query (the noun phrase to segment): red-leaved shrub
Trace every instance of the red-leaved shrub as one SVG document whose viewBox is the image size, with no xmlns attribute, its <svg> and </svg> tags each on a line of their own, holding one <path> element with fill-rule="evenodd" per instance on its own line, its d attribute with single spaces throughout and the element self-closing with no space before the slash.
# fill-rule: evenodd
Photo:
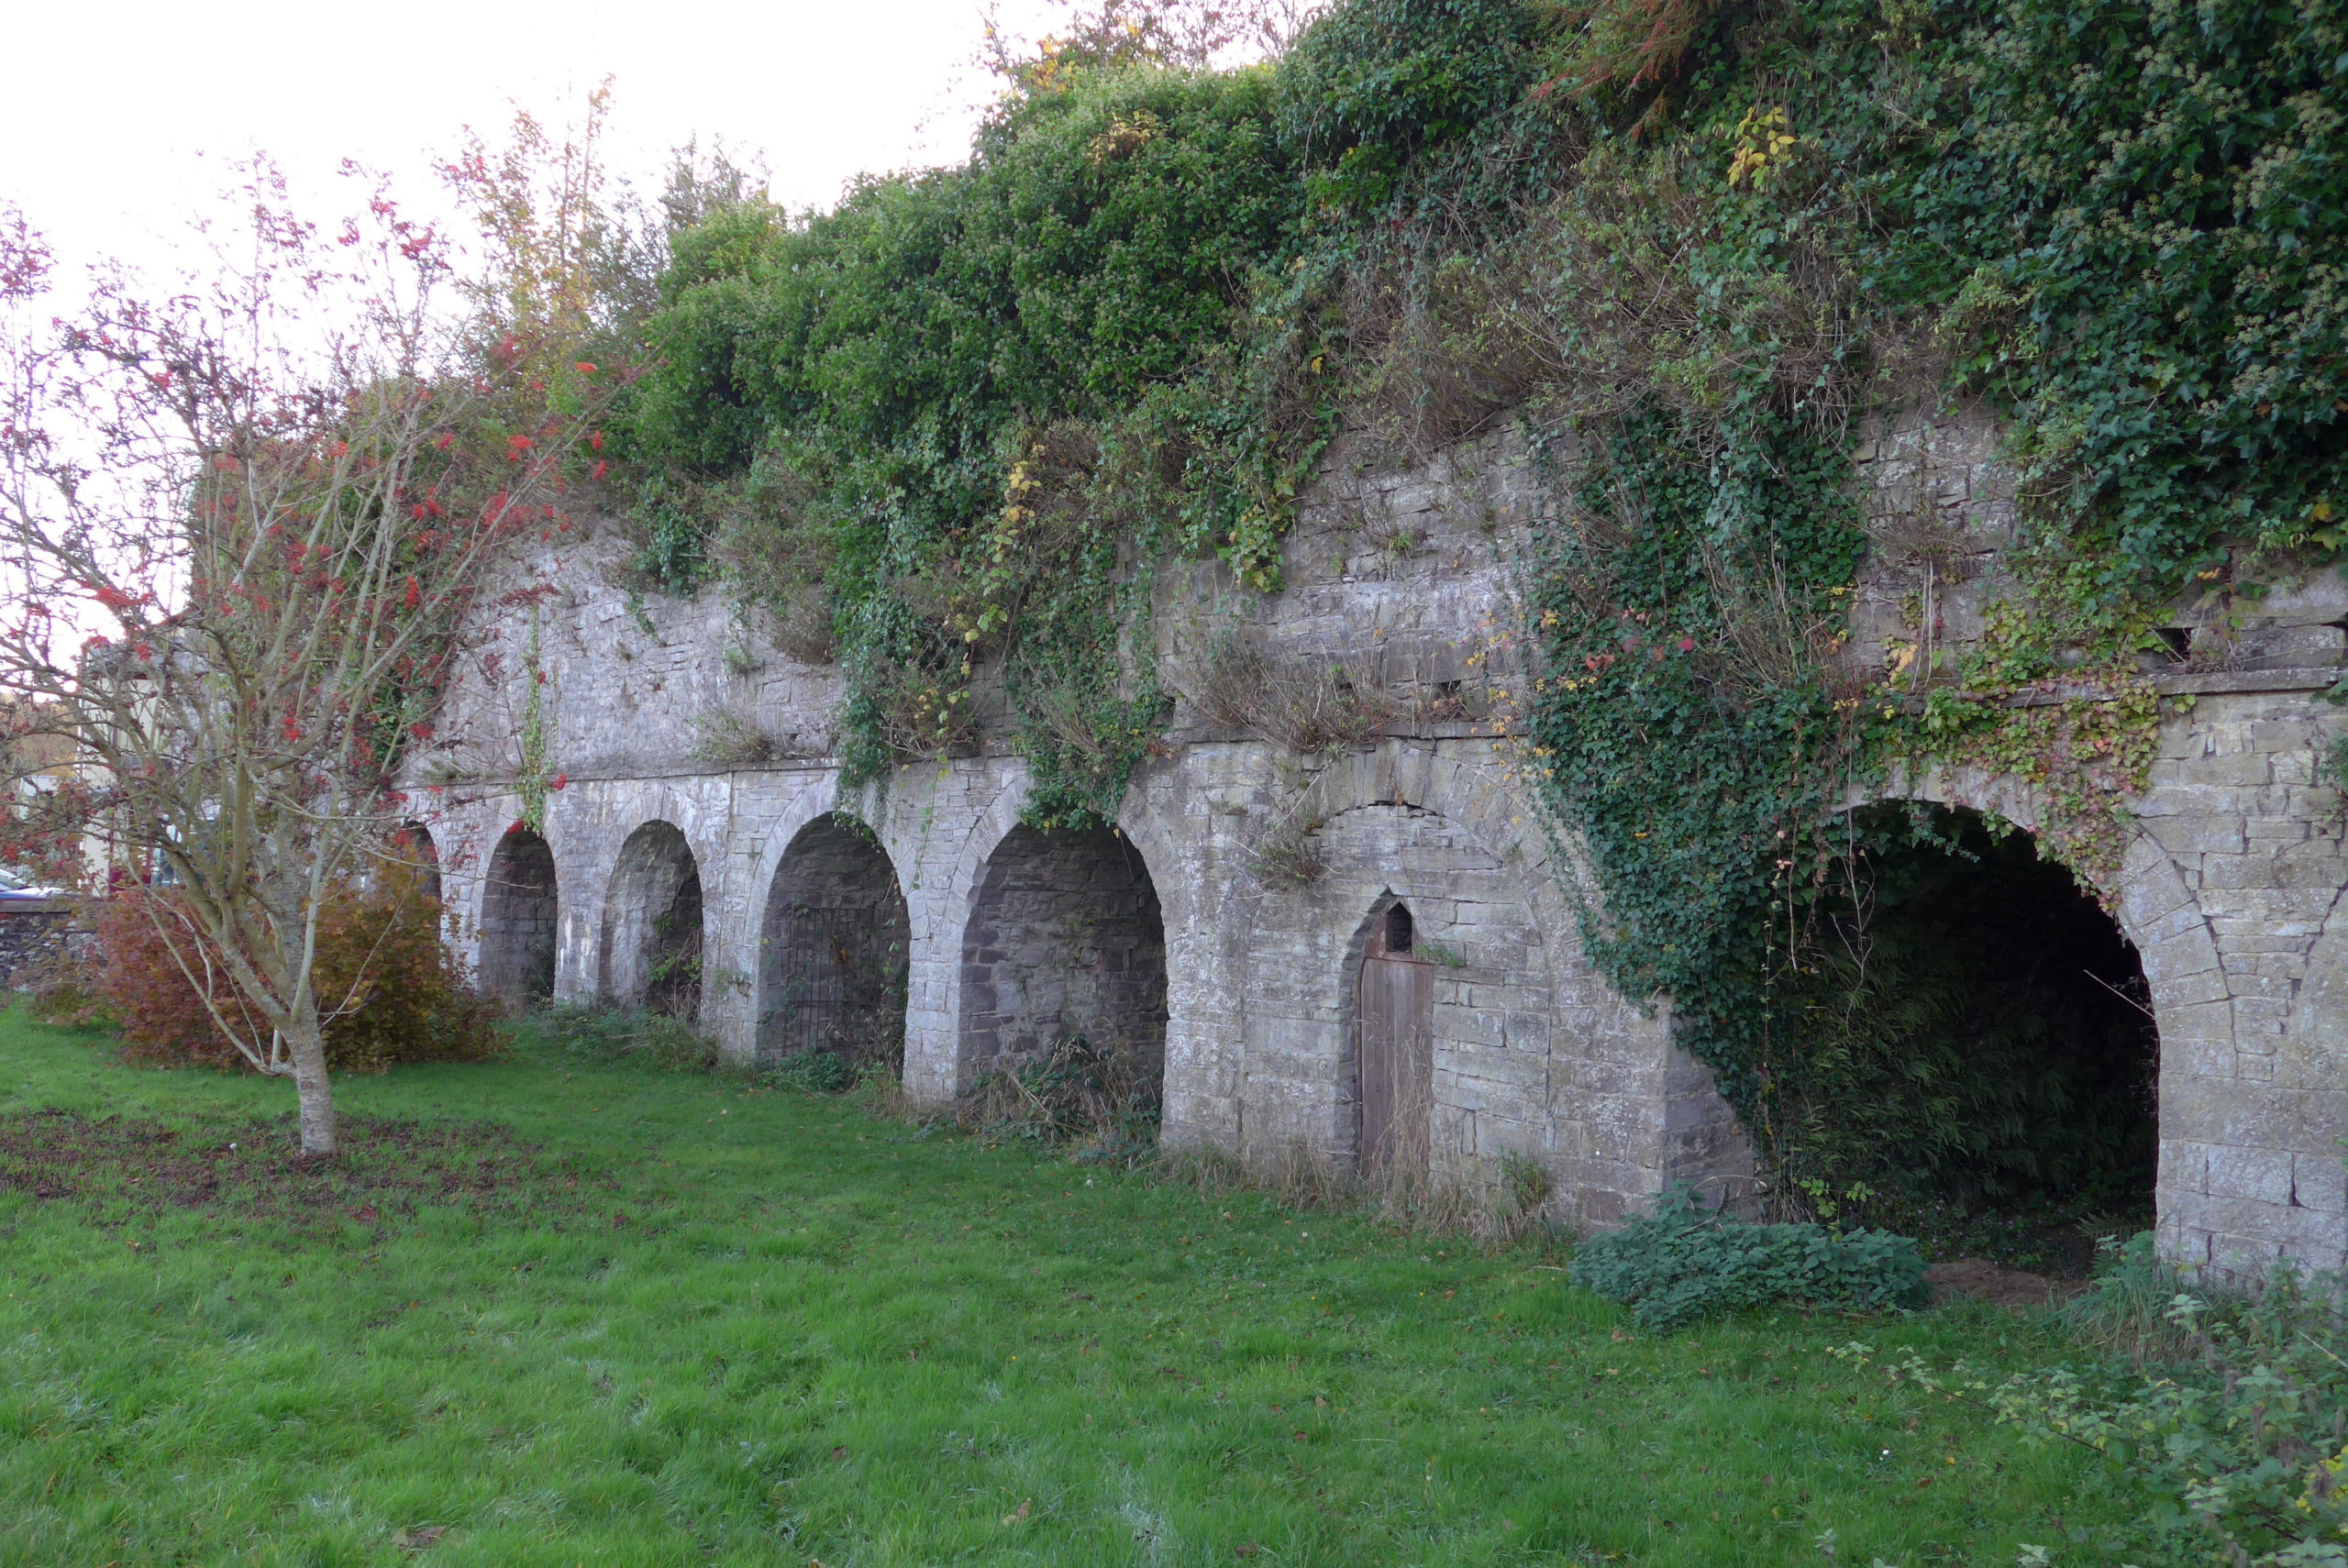
<svg viewBox="0 0 2348 1568">
<path fill-rule="evenodd" d="M 440 906 L 411 871 L 394 867 L 372 888 L 339 893 L 322 911 L 314 974 L 329 1066 L 337 1071 L 373 1072 L 408 1063 L 482 1060 L 497 1054 L 496 1005 L 476 990 L 440 937 Z M 187 971 L 205 975 L 200 950 L 184 923 L 175 924 L 174 944 L 192 962 L 183 967 L 157 932 L 155 919 L 136 892 L 109 899 L 95 921 L 102 957 L 94 976 L 95 990 L 120 1032 L 127 1059 L 160 1064 L 243 1067 L 245 1059 L 225 1036 Z M 241 1001 L 216 962 L 207 984 L 220 1012 L 265 1051 L 268 1029 Z"/>
</svg>

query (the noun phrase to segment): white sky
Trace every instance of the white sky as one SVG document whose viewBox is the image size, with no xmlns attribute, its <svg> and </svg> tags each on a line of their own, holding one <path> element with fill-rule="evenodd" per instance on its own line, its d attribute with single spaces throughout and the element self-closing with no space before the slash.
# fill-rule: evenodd
<svg viewBox="0 0 2348 1568">
<path fill-rule="evenodd" d="M 961 160 L 986 83 L 969 65 L 982 37 L 978 0 L 771 0 L 762 5 L 705 0 L 404 0 L 393 6 L 308 0 L 6 0 L 11 14 L 0 65 L 0 202 L 19 204 L 70 265 L 108 254 L 165 271 L 183 241 L 185 220 L 229 181 L 228 159 L 265 149 L 327 210 L 340 211 L 328 176 L 344 156 L 392 171 L 411 205 L 435 204 L 426 156 L 451 151 L 469 124 L 497 146 L 516 103 L 560 125 L 605 73 L 616 79 L 605 159 L 612 170 L 655 187 L 669 149 L 696 135 L 763 158 L 775 196 L 788 206 L 829 205 L 855 172 Z M 1048 31 L 1051 0 L 1004 0 L 1004 21 L 1022 31 Z"/>
</svg>

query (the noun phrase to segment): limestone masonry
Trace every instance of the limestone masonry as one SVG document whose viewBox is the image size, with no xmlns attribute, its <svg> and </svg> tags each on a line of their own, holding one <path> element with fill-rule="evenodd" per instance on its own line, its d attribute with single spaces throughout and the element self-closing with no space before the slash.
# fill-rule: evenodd
<svg viewBox="0 0 2348 1568">
<path fill-rule="evenodd" d="M 1368 468 L 1338 448 L 1287 542 L 1282 592 L 1247 594 L 1211 564 L 1162 573 L 1156 628 L 1168 687 L 1197 693 L 1219 647 L 1257 647 L 1270 668 L 1337 667 L 1397 715 L 1361 745 L 1332 760 L 1209 726 L 1187 699 L 1124 800 L 1114 834 L 1041 834 L 1020 823 L 1024 765 L 999 743 L 846 793 L 826 751 L 837 671 L 792 662 L 714 590 L 684 603 L 613 587 L 615 541 L 548 546 L 520 574 L 548 591 L 498 611 L 442 728 L 468 742 L 416 780 L 453 926 L 493 988 L 513 993 L 684 1005 L 737 1057 L 834 1044 L 852 1055 L 903 1028 L 904 1086 L 918 1100 L 947 1100 L 982 1072 L 1080 1033 L 1163 1079 L 1163 1139 L 1272 1161 L 1300 1148 L 1342 1164 L 1361 1157 L 1367 1019 L 1362 968 L 1406 941 L 1431 1064 L 1422 1147 L 1437 1180 L 1487 1185 L 1512 1152 L 1547 1167 L 1555 1218 L 1585 1228 L 1613 1221 L 1681 1178 L 1734 1196 L 1752 1180 L 1751 1154 L 1704 1068 L 1674 1046 L 1668 1005 L 1616 995 L 1582 955 L 1575 849 L 1541 813 L 1510 735 L 1512 588 L 1538 501 L 1522 446 L 1496 436 L 1412 468 Z M 2330 1269 L 2347 1262 L 2348 937 L 2342 797 L 2315 769 L 2348 717 L 2321 696 L 2341 679 L 2348 591 L 2330 574 L 2258 602 L 2181 613 L 2161 690 L 2176 697 L 2109 903 L 2145 967 L 2160 1032 L 2158 1233 L 2172 1256 L 2239 1270 L 2282 1253 Z M 1919 635 L 1956 644 L 1977 635 L 2015 513 L 1980 422 L 1950 417 L 1882 432 L 1862 450 L 1876 547 L 1851 616 L 1854 649 L 1877 662 Z M 519 828 L 519 735 L 536 667 L 553 790 L 540 837 Z M 2038 802 L 2010 779 L 1933 775 L 1894 792 L 2037 822 Z M 1298 873 L 1272 852 L 1302 842 L 1315 864 Z"/>
</svg>

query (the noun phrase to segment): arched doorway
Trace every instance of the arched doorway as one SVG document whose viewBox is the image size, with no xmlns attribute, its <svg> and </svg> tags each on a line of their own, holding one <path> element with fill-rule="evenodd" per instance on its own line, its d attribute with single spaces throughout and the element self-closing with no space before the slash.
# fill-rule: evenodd
<svg viewBox="0 0 2348 1568">
<path fill-rule="evenodd" d="M 763 922 L 758 1049 L 761 1060 L 823 1049 L 852 1064 L 879 1063 L 894 1071 L 902 1068 L 910 935 L 907 906 L 889 856 L 869 826 L 842 812 L 820 817 L 800 831 L 783 853 L 771 886 Z"/>
<path fill-rule="evenodd" d="M 638 827 L 622 845 L 606 899 L 599 954 L 603 994 L 626 1005 L 639 1005 L 690 1021 L 697 1019 L 703 1000 L 703 894 L 696 860 L 681 829 L 657 820 Z"/>
<path fill-rule="evenodd" d="M 491 856 L 484 890 L 480 943 L 480 971 L 483 988 L 514 1005 L 526 1007 L 552 999 L 556 973 L 558 893 L 555 858 L 546 839 L 517 822 L 501 838 Z"/>
<path fill-rule="evenodd" d="M 1843 848 L 1796 917 L 1796 960 L 1784 973 L 1760 1066 L 1757 1134 L 1785 1194 L 1798 1205 L 1911 1231 L 1944 1253 L 1978 1252 L 2062 1272 L 2085 1272 L 2096 1234 L 2151 1224 L 2158 1137 L 2158 1034 L 2142 961 L 2115 920 L 2064 865 L 2042 855 L 2032 834 L 1966 810 L 1898 802 L 1852 813 Z"/>
<path fill-rule="evenodd" d="M 981 877 L 963 938 L 961 987 L 961 1048 L 965 1082 L 990 1073 L 1012 1073 L 1047 1059 L 1099 1079 L 1098 1099 L 1126 1108 L 1115 1114 L 1154 1121 L 1162 1090 L 1168 1009 L 1163 918 L 1153 880 L 1136 847 L 1113 829 L 1043 832 L 1021 824 L 999 844 Z"/>
<path fill-rule="evenodd" d="M 1428 1175 L 1431 1149 L 1435 987 L 1435 965 L 1420 948 L 1414 918 L 1408 905 L 1396 900 L 1374 913 L 1366 925 L 1356 988 L 1354 1099 L 1357 1108 L 1357 1167 L 1366 1180 L 1415 1185 Z"/>
</svg>

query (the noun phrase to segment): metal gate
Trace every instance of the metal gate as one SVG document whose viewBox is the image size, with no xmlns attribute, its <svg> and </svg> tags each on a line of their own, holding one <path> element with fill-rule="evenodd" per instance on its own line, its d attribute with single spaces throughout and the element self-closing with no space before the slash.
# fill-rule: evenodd
<svg viewBox="0 0 2348 1568">
<path fill-rule="evenodd" d="M 1432 1092 L 1432 1020 L 1434 966 L 1416 955 L 1413 920 L 1406 906 L 1396 904 L 1375 924 L 1358 980 L 1357 1066 L 1360 1110 L 1358 1165 L 1364 1177 L 1423 1178 L 1428 1167 Z"/>
</svg>

